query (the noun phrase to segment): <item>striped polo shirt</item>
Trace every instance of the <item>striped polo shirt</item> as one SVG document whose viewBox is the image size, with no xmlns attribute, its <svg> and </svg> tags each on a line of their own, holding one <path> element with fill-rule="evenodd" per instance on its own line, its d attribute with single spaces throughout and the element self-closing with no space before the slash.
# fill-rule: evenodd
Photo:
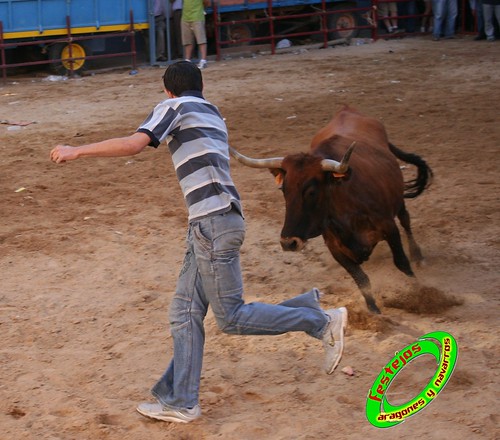
<svg viewBox="0 0 500 440">
<path fill-rule="evenodd" d="M 216 106 L 205 100 L 200 92 L 188 91 L 175 98 L 166 100 L 157 105 L 136 131 L 148 134 L 151 140 L 150 145 L 156 148 L 165 140 L 170 151 L 173 163 L 189 213 L 189 221 L 207 216 L 229 211 L 232 204 L 241 213 L 240 198 L 230 175 L 227 128 Z"/>
</svg>

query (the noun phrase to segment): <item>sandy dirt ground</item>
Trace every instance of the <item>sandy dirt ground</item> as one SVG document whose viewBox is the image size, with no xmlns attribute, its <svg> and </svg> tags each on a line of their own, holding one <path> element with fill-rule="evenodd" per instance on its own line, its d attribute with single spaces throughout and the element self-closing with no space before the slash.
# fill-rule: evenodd
<svg viewBox="0 0 500 440">
<path fill-rule="evenodd" d="M 499 341 L 499 144 L 500 60 L 498 43 L 475 42 L 470 37 L 436 43 L 425 37 L 376 43 L 213 62 L 204 73 L 207 98 L 217 104 L 227 121 L 232 145 L 250 155 L 260 157 L 306 151 L 312 137 L 345 102 L 383 121 L 394 144 L 424 157 L 435 172 L 435 180 L 427 192 L 407 205 L 412 215 L 414 234 L 426 258 L 426 264 L 416 268 L 417 287 L 395 268 L 387 245 L 381 242 L 365 266 L 383 315 L 370 315 L 354 282 L 329 254 L 320 237 L 310 241 L 302 253 L 283 253 L 278 242 L 284 215 L 284 202 L 269 171 L 249 169 L 233 161 L 232 174 L 243 199 L 248 231 L 241 257 L 247 300 L 277 303 L 316 286 L 324 292 L 324 308 L 347 305 L 351 316 L 342 363 L 332 376 L 324 374 L 321 342 L 299 333 L 270 337 L 228 336 L 219 331 L 211 314 L 206 319 L 207 339 L 200 398 L 204 417 L 186 426 L 148 420 L 134 411 L 137 403 L 150 400 L 149 390 L 166 367 L 173 349 L 166 315 L 184 252 L 186 212 L 166 147 L 131 158 L 88 159 L 57 166 L 49 162 L 49 150 L 59 142 L 74 145 L 132 133 L 162 96 L 160 68 L 141 67 L 138 75 L 129 75 L 128 69 L 61 81 L 48 81 L 44 75 L 9 78 L 0 88 L 0 321 L 0 438 L 4 440 L 35 439 L 205 440 L 374 439 L 498 439 Z M 366 396 L 379 372 L 396 352 L 429 331 L 451 332 L 459 344 L 459 361 L 448 385 L 433 403 L 401 425 L 385 430 L 373 427 L 365 417 Z M 389 390 L 389 401 L 400 404 L 418 393 L 436 370 L 425 355 L 401 373 Z M 16 129 L 12 122 L 35 122 Z M 354 376 L 341 372 L 351 366 Z"/>
</svg>

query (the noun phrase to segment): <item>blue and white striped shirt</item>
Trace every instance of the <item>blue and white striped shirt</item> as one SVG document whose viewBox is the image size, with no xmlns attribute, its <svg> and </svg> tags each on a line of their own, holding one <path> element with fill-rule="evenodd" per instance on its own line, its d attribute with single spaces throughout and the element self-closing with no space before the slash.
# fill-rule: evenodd
<svg viewBox="0 0 500 440">
<path fill-rule="evenodd" d="M 166 100 L 158 104 L 136 131 L 148 134 L 151 140 L 150 146 L 158 147 L 162 141 L 166 140 L 171 154 L 175 170 L 187 205 L 190 221 L 199 218 L 229 211 L 232 204 L 241 213 L 240 198 L 230 175 L 227 128 L 216 106 L 206 101 L 199 92 L 191 91 L 183 93 L 180 97 Z"/>
</svg>

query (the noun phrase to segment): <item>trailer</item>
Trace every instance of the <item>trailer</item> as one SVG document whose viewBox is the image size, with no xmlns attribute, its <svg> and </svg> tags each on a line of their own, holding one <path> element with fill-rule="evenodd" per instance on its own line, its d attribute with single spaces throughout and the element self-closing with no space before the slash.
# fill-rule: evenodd
<svg viewBox="0 0 500 440">
<path fill-rule="evenodd" d="M 0 35 L 2 47 L 2 66 L 10 59 L 18 60 L 20 53 L 35 62 L 48 58 L 54 71 L 69 70 L 77 72 L 85 68 L 94 53 L 106 51 L 107 37 L 122 35 L 133 36 L 134 32 L 149 29 L 150 23 L 148 0 L 0 0 Z"/>
</svg>

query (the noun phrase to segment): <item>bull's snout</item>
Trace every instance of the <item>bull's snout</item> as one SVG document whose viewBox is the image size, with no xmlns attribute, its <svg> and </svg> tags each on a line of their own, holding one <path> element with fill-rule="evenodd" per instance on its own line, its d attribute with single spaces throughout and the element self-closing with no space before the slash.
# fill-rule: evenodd
<svg viewBox="0 0 500 440">
<path fill-rule="evenodd" d="M 305 241 L 297 237 L 281 237 L 280 242 L 283 250 L 286 251 L 292 251 L 294 252 L 299 251 L 303 249 L 305 245 Z"/>
</svg>

